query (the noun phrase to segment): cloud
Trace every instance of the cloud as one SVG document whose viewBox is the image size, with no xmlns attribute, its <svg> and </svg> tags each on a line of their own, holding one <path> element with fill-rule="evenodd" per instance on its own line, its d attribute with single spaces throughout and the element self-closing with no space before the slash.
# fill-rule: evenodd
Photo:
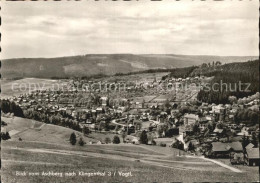
<svg viewBox="0 0 260 183">
<path fill-rule="evenodd" d="M 53 57 L 74 54 L 99 53 L 160 53 L 185 54 L 194 54 L 203 55 L 207 54 L 218 55 L 258 55 L 258 12 L 259 2 L 255 1 L 247 1 L 231 2 L 227 1 L 219 2 L 202 2 L 198 1 L 188 2 L 182 2 L 164 0 L 163 2 L 140 1 L 122 2 L 68 2 L 16 2 L 18 3 L 6 2 L 2 2 L 2 25 L 1 29 L 2 35 L 2 58 L 25 57 Z"/>
</svg>

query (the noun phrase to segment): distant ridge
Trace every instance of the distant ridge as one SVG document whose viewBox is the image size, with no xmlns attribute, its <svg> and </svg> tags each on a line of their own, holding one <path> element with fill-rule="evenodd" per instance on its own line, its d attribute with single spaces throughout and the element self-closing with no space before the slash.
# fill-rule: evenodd
<svg viewBox="0 0 260 183">
<path fill-rule="evenodd" d="M 257 56 L 212 56 L 204 55 L 200 56 L 196 55 L 186 55 L 164 54 L 142 54 L 138 55 L 132 54 L 90 54 L 86 55 L 51 58 L 19 58 L 2 60 L 2 64 L 1 73 L 2 77 L 8 79 L 29 77 L 46 78 L 61 77 L 59 78 L 70 77 L 75 77 L 89 76 L 101 74 L 106 75 L 112 75 L 118 73 L 127 73 L 153 69 L 165 69 L 187 67 L 215 61 L 219 61 L 223 63 L 240 62 L 259 59 Z"/>
</svg>

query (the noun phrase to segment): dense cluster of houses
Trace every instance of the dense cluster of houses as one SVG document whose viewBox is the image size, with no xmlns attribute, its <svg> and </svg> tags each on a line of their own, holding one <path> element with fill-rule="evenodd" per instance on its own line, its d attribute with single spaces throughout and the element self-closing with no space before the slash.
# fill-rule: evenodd
<svg viewBox="0 0 260 183">
<path fill-rule="evenodd" d="M 213 104 L 203 103 L 199 106 L 185 99 L 190 98 L 191 94 L 184 93 L 181 101 L 176 101 L 176 93 L 172 94 L 168 91 L 155 95 L 155 87 L 161 81 L 153 81 L 150 83 L 140 82 L 137 88 L 140 93 L 140 88 L 145 90 L 141 96 L 135 96 L 137 90 L 114 93 L 114 95 L 98 91 L 95 93 L 90 92 L 85 95 L 76 91 L 51 91 L 47 90 L 41 91 L 35 91 L 29 94 L 25 94 L 12 98 L 24 111 L 31 110 L 50 115 L 65 114 L 79 123 L 81 128 L 87 127 L 94 132 L 97 128 L 97 125 L 105 121 L 104 116 L 109 119 L 107 131 L 118 134 L 127 133 L 126 142 L 140 144 L 139 137 L 140 132 L 146 130 L 148 138 L 148 144 L 155 145 L 177 147 L 175 143 L 182 144 L 181 149 L 187 151 L 192 151 L 198 154 L 204 154 L 214 158 L 227 156 L 231 158 L 231 152 L 236 154 L 235 158 L 240 153 L 246 154 L 244 158 L 248 165 L 252 165 L 257 164 L 256 160 L 257 158 L 255 145 L 245 150 L 242 146 L 241 139 L 246 136 L 250 139 L 254 133 L 259 138 L 259 127 L 249 127 L 242 123 L 237 123 L 234 118 L 238 111 L 248 109 L 259 110 L 259 99 L 254 99 L 244 104 L 232 103 L 234 104 Z M 168 78 L 168 83 L 173 84 L 190 81 L 197 81 L 201 78 L 196 77 L 187 79 L 177 78 Z M 147 90 L 147 86 L 154 89 Z"/>
</svg>

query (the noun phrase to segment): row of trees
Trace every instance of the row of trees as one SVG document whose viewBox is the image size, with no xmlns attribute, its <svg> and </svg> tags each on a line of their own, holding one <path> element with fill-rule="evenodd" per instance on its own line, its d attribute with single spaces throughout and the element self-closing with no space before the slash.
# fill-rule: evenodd
<svg viewBox="0 0 260 183">
<path fill-rule="evenodd" d="M 24 117 L 23 111 L 20 107 L 20 106 L 15 103 L 15 102 L 7 100 L 3 99 L 5 100 L 0 100 L 1 111 L 5 113 L 14 113 L 14 115 L 20 117 Z"/>
<path fill-rule="evenodd" d="M 74 145 L 77 143 L 77 138 L 75 133 L 74 132 L 70 135 L 70 139 L 69 139 L 71 144 Z M 83 139 L 81 136 L 78 142 L 78 143 L 80 146 L 84 146 L 86 143 Z"/>
<path fill-rule="evenodd" d="M 11 139 L 10 134 L 9 136 L 9 132 L 1 132 L 0 135 L 0 140 L 6 140 Z"/>
<path fill-rule="evenodd" d="M 249 109 L 244 109 L 246 110 L 241 110 L 236 113 L 234 117 L 234 121 L 237 123 L 243 123 L 251 125 L 255 125 L 258 124 L 260 116 L 259 112 L 253 111 Z"/>
<path fill-rule="evenodd" d="M 70 138 L 69 140 L 72 145 L 76 145 L 77 141 L 77 138 L 75 133 L 73 133 L 75 132 L 71 133 Z M 115 135 L 112 142 L 114 143 L 112 144 L 118 144 L 120 143 L 120 139 L 119 136 Z M 82 137 L 80 137 L 78 143 L 80 146 L 84 146 L 86 143 Z M 105 141 L 106 145 L 107 144 L 111 143 L 111 139 L 108 137 L 106 137 L 104 141 Z"/>
<path fill-rule="evenodd" d="M 77 131 L 81 131 L 81 129 L 79 124 L 80 123 L 72 119 L 73 118 L 65 113 L 51 114 L 50 114 L 33 110 L 25 110 L 24 113 L 24 117 L 29 119 L 33 119 L 39 121 L 49 124 L 52 124 L 61 126 L 65 127 L 70 128 Z"/>
</svg>

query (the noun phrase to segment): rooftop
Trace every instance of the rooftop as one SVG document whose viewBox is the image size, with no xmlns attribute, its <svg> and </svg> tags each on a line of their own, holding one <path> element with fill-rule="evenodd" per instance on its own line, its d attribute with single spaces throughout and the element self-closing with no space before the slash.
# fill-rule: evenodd
<svg viewBox="0 0 260 183">
<path fill-rule="evenodd" d="M 251 159 L 259 159 L 259 149 L 257 148 L 253 148 L 248 150 L 247 149 L 248 158 Z"/>
</svg>

